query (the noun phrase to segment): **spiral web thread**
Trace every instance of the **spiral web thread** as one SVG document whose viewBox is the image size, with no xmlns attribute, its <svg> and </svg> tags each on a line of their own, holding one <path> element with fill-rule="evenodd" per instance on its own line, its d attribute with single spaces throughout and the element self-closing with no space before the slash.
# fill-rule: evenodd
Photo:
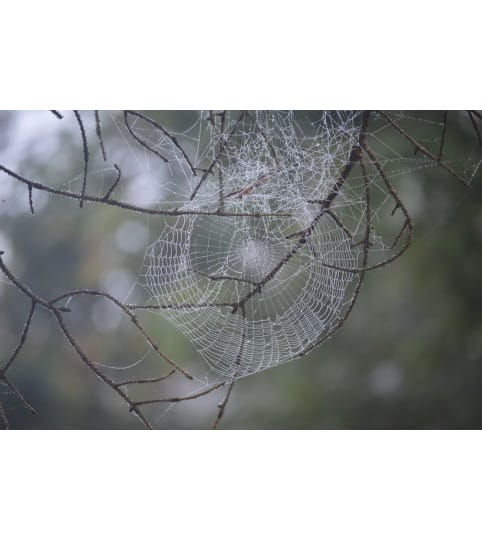
<svg viewBox="0 0 482 540">
<path fill-rule="evenodd" d="M 224 376 L 239 378 L 277 365 L 304 354 L 326 339 L 340 326 L 358 291 L 357 285 L 367 261 L 368 248 L 379 256 L 387 250 L 370 223 L 367 174 L 356 176 L 339 186 L 340 173 L 349 162 L 352 150 L 358 146 L 362 117 L 358 112 L 320 114 L 316 120 L 299 125 L 294 113 L 262 112 L 232 114 L 211 112 L 210 118 L 204 122 L 207 133 L 199 132 L 197 155 L 191 168 L 184 156 L 178 156 L 177 164 L 183 175 L 185 202 L 177 208 L 187 214 L 168 219 L 162 234 L 147 250 L 141 280 L 165 317 L 176 325 L 190 339 L 212 370 Z M 164 138 L 158 144 L 160 150 L 168 141 Z M 223 213 L 239 215 L 224 218 Z M 197 175 L 189 174 L 192 167 Z"/>
</svg>

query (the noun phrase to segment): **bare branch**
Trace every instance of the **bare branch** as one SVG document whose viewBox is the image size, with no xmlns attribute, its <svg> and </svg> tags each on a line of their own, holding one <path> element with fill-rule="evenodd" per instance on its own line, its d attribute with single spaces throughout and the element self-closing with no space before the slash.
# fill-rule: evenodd
<svg viewBox="0 0 482 540">
<path fill-rule="evenodd" d="M 100 379 L 116 392 L 129 406 L 129 411 L 135 413 L 147 428 L 152 429 L 152 426 L 134 402 L 129 398 L 128 394 L 124 390 L 108 377 L 93 363 L 83 351 L 65 324 L 63 317 L 59 312 L 53 312 L 61 329 L 65 337 L 75 351 L 82 360 L 97 376 Z"/>
<path fill-rule="evenodd" d="M 96 134 L 98 138 L 104 162 L 105 161 L 107 161 L 107 158 L 103 140 L 99 111 L 95 110 L 94 112 L 95 114 Z"/>
<path fill-rule="evenodd" d="M 152 153 L 159 157 L 163 162 L 168 163 L 169 161 L 168 159 L 154 148 L 149 145 L 139 137 L 137 135 L 133 130 L 129 122 L 128 117 L 130 113 L 129 111 L 124 111 L 124 121 L 127 128 L 131 136 L 142 146 Z"/>
<path fill-rule="evenodd" d="M 158 377 L 153 378 L 135 379 L 128 380 L 117 383 L 115 386 L 126 386 L 135 384 L 138 385 L 149 383 L 157 383 L 166 380 L 176 373 L 175 368 L 165 375 Z"/>
<path fill-rule="evenodd" d="M 194 200 L 199 190 L 208 177 L 213 171 L 215 167 L 221 158 L 226 147 L 230 142 L 233 135 L 238 130 L 239 126 L 245 115 L 245 112 L 243 111 L 238 118 L 234 126 L 228 134 L 224 136 L 219 146 L 218 151 L 214 159 L 209 166 L 205 171 L 202 176 L 198 183 L 191 194 L 190 200 Z"/>
<path fill-rule="evenodd" d="M 174 210 L 161 210 L 138 206 L 109 198 L 84 195 L 74 192 L 51 187 L 28 179 L 0 164 L 0 170 L 12 178 L 26 185 L 31 185 L 33 189 L 73 199 L 96 203 L 100 203 L 143 214 L 152 215 L 179 216 L 190 216 L 194 215 L 224 217 L 250 217 L 254 218 L 273 217 L 291 217 L 290 213 L 268 213 L 230 212 L 206 211 L 184 210 L 172 209 Z"/>
<path fill-rule="evenodd" d="M 70 291 L 57 297 L 52 301 L 52 305 L 56 304 L 60 301 L 66 298 L 71 298 L 77 296 L 90 296 L 103 297 L 109 300 L 116 305 L 128 316 L 135 327 L 137 328 L 147 341 L 151 347 L 159 356 L 176 370 L 183 374 L 187 379 L 192 380 L 193 378 L 186 370 L 177 364 L 163 353 L 158 346 L 128 307 L 111 295 L 107 293 L 95 290 L 82 289 L 84 290 L 80 290 Z"/>
<path fill-rule="evenodd" d="M 246 314 L 243 305 L 241 311 L 244 321 L 242 334 L 239 348 L 238 352 L 233 369 L 233 373 L 225 396 L 221 403 L 218 406 L 218 413 L 214 422 L 211 429 L 217 429 L 223 417 L 237 377 L 240 364 L 242 360 L 246 339 L 247 326 L 246 321 Z"/>
<path fill-rule="evenodd" d="M 419 143 L 410 135 L 404 130 L 394 121 L 390 117 L 388 114 L 381 111 L 378 111 L 380 115 L 388 121 L 390 125 L 391 125 L 410 142 L 416 149 L 418 151 L 436 163 L 442 168 L 459 181 L 464 187 L 469 188 L 468 183 L 458 174 L 451 168 L 440 160 L 423 146 Z"/>
<path fill-rule="evenodd" d="M 5 374 L 10 367 L 13 363 L 23 347 L 26 341 L 35 310 L 36 306 L 36 301 L 32 300 L 30 309 L 19 341 L 15 349 L 10 357 L 6 362 L 4 366 L 0 370 L 0 380 L 3 379 Z M 1 264 L 1 258 L 0 261 Z"/>
<path fill-rule="evenodd" d="M 88 168 L 89 154 L 87 140 L 84 126 L 79 112 L 75 109 L 74 113 L 80 129 L 82 140 L 83 151 L 84 169 L 83 177 L 82 188 L 80 199 L 80 208 L 82 208 L 84 203 L 85 196 L 87 184 Z M 32 184 L 29 185 L 32 186 Z"/>
<path fill-rule="evenodd" d="M 117 186 L 121 179 L 121 171 L 117 164 L 113 165 L 117 173 L 117 176 L 113 183 L 105 195 L 103 199 L 105 201 L 109 200 L 110 196 L 113 192 Z"/>
<path fill-rule="evenodd" d="M 474 117 L 477 116 L 475 111 L 467 111 L 469 117 L 478 139 L 479 145 L 482 149 L 482 136 Z M 478 115 L 479 121 L 481 121 L 482 119 L 481 115 Z"/>
<path fill-rule="evenodd" d="M 134 406 L 143 406 L 158 403 L 177 403 L 179 402 L 193 400 L 198 398 L 209 394 L 213 392 L 227 383 L 222 382 L 214 385 L 205 390 L 184 396 L 180 396 L 164 398 L 158 398 L 150 400 L 140 401 L 134 402 Z"/>
<path fill-rule="evenodd" d="M 147 116 L 135 111 L 125 111 L 125 115 L 131 115 L 142 119 L 156 128 L 167 137 L 180 152 L 186 162 L 191 170 L 193 176 L 197 176 L 197 172 L 192 163 L 189 157 L 182 146 L 178 142 L 176 137 L 169 132 L 159 123 L 148 117 Z M 152 149 L 150 149 L 153 153 L 158 153 Z"/>
</svg>

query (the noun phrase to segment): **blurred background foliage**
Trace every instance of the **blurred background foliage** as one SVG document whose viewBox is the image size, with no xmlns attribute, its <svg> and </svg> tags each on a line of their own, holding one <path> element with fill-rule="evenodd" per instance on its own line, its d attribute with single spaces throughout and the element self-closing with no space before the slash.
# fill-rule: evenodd
<svg viewBox="0 0 482 540">
<path fill-rule="evenodd" d="M 482 428 L 482 184 L 479 170 L 468 192 L 438 168 L 433 166 L 397 174 L 394 182 L 411 213 L 415 224 L 413 244 L 405 255 L 387 267 L 368 273 L 357 304 L 343 328 L 331 339 L 306 357 L 238 381 L 221 427 L 230 428 L 322 429 L 327 428 Z M 124 297 L 136 280 L 147 244 L 160 233 L 158 220 L 102 206 L 88 205 L 81 210 L 76 202 L 34 193 L 35 215 L 29 214 L 27 190 L 0 173 L 0 250 L 5 251 L 5 261 L 34 290 L 48 299 L 72 288 L 98 288 Z M 39 413 L 32 416 L 0 386 L 1 398 L 13 428 L 138 428 L 142 425 L 128 412 L 126 406 L 81 363 L 66 342 L 50 315 L 39 310 L 24 350 L 12 369 L 11 378 Z M 32 179 L 55 185 L 76 178 L 82 168 L 78 132 L 71 128 L 52 127 L 57 120 L 41 112 L 0 112 L 0 162 Z M 105 300 L 77 299 L 68 322 L 90 355 L 103 364 L 115 367 L 136 364 L 142 370 L 155 369 L 156 358 L 146 353 L 146 344 Z M 1 277 L 0 282 L 0 361 L 4 361 L 15 347 L 28 311 L 28 301 Z M 211 425 L 220 395 L 153 412 L 158 428 L 203 428 Z M 203 362 L 182 334 L 155 314 L 146 314 L 144 320 L 165 352 L 176 359 L 187 357 Z M 474 136 L 453 112 L 446 151 L 458 161 L 474 154 Z M 148 112 L 179 131 L 192 122 L 194 112 Z M 411 156 L 414 152 L 400 136 L 387 131 L 384 141 L 394 153 Z M 418 122 L 411 135 L 424 142 L 428 123 Z M 425 118 L 441 122 L 441 112 L 428 112 Z"/>
</svg>

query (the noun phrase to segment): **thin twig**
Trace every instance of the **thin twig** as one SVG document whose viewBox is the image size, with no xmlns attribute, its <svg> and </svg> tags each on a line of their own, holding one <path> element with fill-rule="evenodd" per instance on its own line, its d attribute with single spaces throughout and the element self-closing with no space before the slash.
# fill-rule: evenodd
<svg viewBox="0 0 482 540">
<path fill-rule="evenodd" d="M 26 410 L 28 410 L 32 415 L 36 415 L 37 411 L 30 405 L 23 395 L 11 381 L 4 376 L 2 378 L 16 396 L 18 400 L 22 403 Z"/>
<path fill-rule="evenodd" d="M 433 154 L 422 145 L 415 140 L 415 139 L 399 126 L 396 122 L 391 119 L 389 115 L 381 111 L 378 111 L 380 115 L 388 121 L 390 125 L 391 125 L 411 143 L 417 150 L 436 163 L 447 172 L 452 176 L 458 180 L 464 187 L 468 188 L 469 186 L 467 182 L 449 166 L 443 162 L 438 160 L 438 157 Z"/>
<path fill-rule="evenodd" d="M 159 157 L 163 162 L 168 163 L 169 161 L 168 159 L 154 148 L 153 148 L 140 138 L 136 134 L 129 123 L 128 119 L 129 111 L 124 111 L 124 121 L 127 128 L 131 136 L 142 146 L 152 153 Z"/>
<path fill-rule="evenodd" d="M 245 283 L 253 285 L 257 284 L 251 280 L 225 275 L 211 275 L 198 270 L 193 270 L 193 273 L 198 274 L 209 279 L 213 281 L 220 281 L 229 280 L 234 281 L 245 284 Z"/>
<path fill-rule="evenodd" d="M 10 428 L 10 424 L 8 418 L 6 414 L 2 403 L 0 399 L 0 417 L 2 420 L 4 424 L 5 429 L 7 430 Z"/>
<path fill-rule="evenodd" d="M 471 111 L 470 112 L 480 120 L 482 120 L 482 115 L 479 111 L 475 110 Z"/>
<path fill-rule="evenodd" d="M 244 348 L 245 344 L 247 329 L 247 323 L 245 310 L 243 305 L 241 309 L 241 313 L 243 318 L 243 330 L 242 334 L 239 348 L 233 368 L 233 373 L 230 381 L 229 386 L 224 398 L 220 404 L 218 404 L 218 413 L 212 425 L 212 429 L 217 429 L 218 426 L 224 415 L 225 411 L 227 405 L 233 389 L 244 352 Z"/>
<path fill-rule="evenodd" d="M 125 386 L 130 385 L 137 384 L 156 383 L 161 382 L 169 378 L 176 373 L 175 368 L 165 375 L 153 378 L 135 379 L 128 380 L 119 382 L 114 385 L 117 386 Z"/>
<path fill-rule="evenodd" d="M 28 184 L 28 191 L 29 207 L 32 215 L 33 213 L 34 215 L 34 211 L 33 200 L 32 191 L 33 189 L 31 184 Z"/>
<path fill-rule="evenodd" d="M 103 200 L 105 201 L 109 200 L 109 198 L 113 191 L 114 191 L 118 184 L 121 179 L 121 171 L 118 165 L 114 164 L 113 166 L 117 172 L 117 176 L 113 183 L 105 195 L 104 194 Z"/>
<path fill-rule="evenodd" d="M 89 154 L 87 140 L 84 126 L 80 114 L 77 110 L 74 110 L 74 113 L 79 126 L 80 131 L 82 140 L 83 152 L 84 167 L 82 187 L 80 199 L 80 208 L 82 208 L 84 203 L 86 191 L 87 184 L 88 168 Z"/>
<path fill-rule="evenodd" d="M 199 303 L 191 303 L 169 304 L 125 304 L 126 308 L 133 310 L 181 310 L 188 309 L 186 310 L 207 308 L 216 307 L 224 308 L 226 307 L 233 308 L 235 304 L 231 303 L 215 302 L 203 302 Z"/>
<path fill-rule="evenodd" d="M 248 117 L 253 123 L 263 139 L 269 152 L 277 167 L 280 168 L 280 162 L 275 150 L 265 133 L 255 118 L 248 112 L 247 115 Z"/>
<path fill-rule="evenodd" d="M 474 115 L 475 111 L 467 111 L 469 117 L 474 128 L 475 132 L 476 132 L 480 147 L 482 148 L 482 138 L 481 133 L 479 129 L 475 120 Z M 482 119 L 479 115 L 479 120 Z"/>
<path fill-rule="evenodd" d="M 164 398 L 158 398 L 147 400 L 134 402 L 134 406 L 141 406 L 158 403 L 175 403 L 192 400 L 209 394 L 213 392 L 227 383 L 222 382 L 214 385 L 205 390 L 201 391 L 185 396 L 180 396 Z"/>
<path fill-rule="evenodd" d="M 326 212 L 328 216 L 332 218 L 335 222 L 345 233 L 350 239 L 353 239 L 353 235 L 341 221 L 331 210 L 329 210 Z"/>
<path fill-rule="evenodd" d="M 159 347 L 141 324 L 137 318 L 126 305 L 121 302 L 111 295 L 101 291 L 85 289 L 80 290 L 70 291 L 59 296 L 52 300 L 52 305 L 54 305 L 62 300 L 66 298 L 71 298 L 75 296 L 86 296 L 103 297 L 109 300 L 120 308 L 129 318 L 134 325 L 149 343 L 151 347 L 158 355 L 175 369 L 181 373 L 190 380 L 194 378 L 186 370 L 177 364 L 161 351 Z"/>
<path fill-rule="evenodd" d="M 4 274 L 10 282 L 11 282 L 15 285 L 17 289 L 24 293 L 33 303 L 38 304 L 45 308 L 49 310 L 56 310 L 51 303 L 45 300 L 37 295 L 25 284 L 20 281 L 6 266 L 4 262 L 2 257 L 4 253 L 3 251 L 0 251 L 0 269 Z M 60 311 L 69 311 L 65 308 L 56 308 Z"/>
<path fill-rule="evenodd" d="M 217 153 L 215 157 L 209 166 L 204 172 L 201 178 L 198 183 L 195 187 L 190 196 L 190 200 L 194 200 L 198 192 L 202 185 L 210 174 L 212 174 L 214 168 L 220 160 L 225 148 L 230 142 L 232 137 L 237 130 L 240 124 L 246 113 L 243 111 L 238 118 L 234 126 L 228 134 L 223 136 Z"/>
<path fill-rule="evenodd" d="M 98 109 L 94 111 L 95 116 L 96 132 L 97 137 L 99 141 L 100 146 L 104 162 L 105 161 L 107 161 L 106 151 L 105 150 L 102 133 L 99 113 Z"/>
<path fill-rule="evenodd" d="M 219 190 L 219 211 L 220 213 L 224 212 L 224 173 L 222 167 L 218 166 Z M 225 129 L 226 113 L 224 110 L 220 115 L 221 120 L 220 123 L 220 146 L 223 140 Z M 214 120 L 213 125 L 215 126 Z"/>
<path fill-rule="evenodd" d="M 30 327 L 36 307 L 36 301 L 32 300 L 30 309 L 21 335 L 18 343 L 15 349 L 10 357 L 6 362 L 3 368 L 0 369 L 0 379 L 4 377 L 4 375 L 13 363 L 17 357 L 24 345 L 26 341 Z"/>
<path fill-rule="evenodd" d="M 156 128 L 162 132 L 173 144 L 181 153 L 184 159 L 188 165 L 194 177 L 198 174 L 190 159 L 184 149 L 179 143 L 176 137 L 164 128 L 161 124 L 150 118 L 138 112 L 134 111 L 125 111 L 125 115 L 131 115 L 142 119 Z"/>
<path fill-rule="evenodd" d="M 439 149 L 437 157 L 437 162 L 440 163 L 442 159 L 445 140 L 447 126 L 448 110 L 444 111 L 443 122 L 442 132 L 440 142 Z"/>
<path fill-rule="evenodd" d="M 134 412 L 148 429 L 153 429 L 153 427 L 134 402 L 129 397 L 125 390 L 118 386 L 95 365 L 83 351 L 67 327 L 61 314 L 57 312 L 54 312 L 58 323 L 65 337 L 79 357 L 97 376 L 100 379 L 119 395 L 129 406 L 130 412 Z"/>
</svg>

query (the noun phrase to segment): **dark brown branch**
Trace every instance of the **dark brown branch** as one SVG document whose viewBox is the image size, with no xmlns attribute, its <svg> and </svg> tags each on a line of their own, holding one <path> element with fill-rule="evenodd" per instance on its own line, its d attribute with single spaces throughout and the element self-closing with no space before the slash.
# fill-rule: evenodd
<svg viewBox="0 0 482 540">
<path fill-rule="evenodd" d="M 218 413 L 212 425 L 212 429 L 217 429 L 218 426 L 224 415 L 225 411 L 227 405 L 236 381 L 236 378 L 238 374 L 238 370 L 243 356 L 246 338 L 247 324 L 246 315 L 245 311 L 244 306 L 240 309 L 243 317 L 243 330 L 241 338 L 240 345 L 236 358 L 232 376 L 229 385 L 228 389 L 224 398 L 221 403 L 218 404 Z"/>
<path fill-rule="evenodd" d="M 142 146 L 155 155 L 160 158 L 163 162 L 168 163 L 169 161 L 168 159 L 154 148 L 153 148 L 140 138 L 136 134 L 129 123 L 128 118 L 129 111 L 124 111 L 124 121 L 127 128 L 131 136 Z"/>
<path fill-rule="evenodd" d="M 136 384 L 156 383 L 161 382 L 169 378 L 176 373 L 175 368 L 165 375 L 153 378 L 135 379 L 128 380 L 117 383 L 115 386 L 124 386 Z"/>
<path fill-rule="evenodd" d="M 3 406 L 1 400 L 0 401 L 0 418 L 3 422 L 4 423 L 4 427 L 7 431 L 10 427 L 10 424 L 8 418 L 6 414 Z"/>
<path fill-rule="evenodd" d="M 472 110 L 474 111 L 469 111 L 480 120 L 482 121 L 482 114 L 478 111 L 476 110 Z"/>
<path fill-rule="evenodd" d="M 110 387 L 115 392 L 129 405 L 130 412 L 134 412 L 142 422 L 148 429 L 152 429 L 152 426 L 134 402 L 130 398 L 124 389 L 118 386 L 95 365 L 83 351 L 65 324 L 63 317 L 59 312 L 53 312 L 61 329 L 66 339 L 77 354 L 86 365 L 95 373 L 97 377 Z"/>
<path fill-rule="evenodd" d="M 134 406 L 142 406 L 151 404 L 162 403 L 175 403 L 192 400 L 209 394 L 213 392 L 227 383 L 223 382 L 214 385 L 205 390 L 184 396 L 163 398 L 159 398 L 148 400 L 134 402 Z"/>
<path fill-rule="evenodd" d="M 247 113 L 247 115 L 253 123 L 261 135 L 267 147 L 269 152 L 277 167 L 280 168 L 280 162 L 273 146 L 264 132 L 264 131 L 258 123 L 256 119 L 252 117 L 251 113 Z"/>
<path fill-rule="evenodd" d="M 31 301 L 31 306 L 19 341 L 15 349 L 10 357 L 6 362 L 3 368 L 0 369 L 0 379 L 4 378 L 6 372 L 14 362 L 24 345 L 26 341 L 31 324 L 36 307 L 36 301 Z"/>
<path fill-rule="evenodd" d="M 4 274 L 8 280 L 12 282 L 18 290 L 19 290 L 26 296 L 34 303 L 40 305 L 45 308 L 53 311 L 57 310 L 62 311 L 68 311 L 68 308 L 54 308 L 51 303 L 43 299 L 31 291 L 29 287 L 23 283 L 8 269 L 3 261 L 2 257 L 4 253 L 3 251 L 0 251 L 0 269 Z"/>
<path fill-rule="evenodd" d="M 74 110 L 74 113 L 79 126 L 80 131 L 82 140 L 84 166 L 82 187 L 80 199 L 80 208 L 83 207 L 87 185 L 88 169 L 89 154 L 87 140 L 84 126 L 80 114 L 77 110 Z"/>
<path fill-rule="evenodd" d="M 270 178 L 268 174 L 261 174 L 256 180 L 256 181 L 251 184 L 240 189 L 232 192 L 225 196 L 225 199 L 232 197 L 239 199 L 246 195 L 250 195 L 254 189 L 263 185 L 268 182 Z"/>
<path fill-rule="evenodd" d="M 34 211 L 33 200 L 32 191 L 33 189 L 31 184 L 29 184 L 28 187 L 28 191 L 29 207 L 32 215 L 33 213 L 34 215 Z"/>
<path fill-rule="evenodd" d="M 229 280 L 238 282 L 243 284 L 247 284 L 256 285 L 256 283 L 251 280 L 239 278 L 238 277 L 223 275 L 211 275 L 197 270 L 193 270 L 193 272 L 213 281 L 222 281 Z"/>
<path fill-rule="evenodd" d="M 17 388 L 7 377 L 3 376 L 3 379 L 5 382 L 10 388 L 19 401 L 20 401 L 25 408 L 27 410 L 33 415 L 37 415 L 37 412 L 28 402 L 23 395 Z"/>
<path fill-rule="evenodd" d="M 443 162 L 438 160 L 438 157 L 433 154 L 423 146 L 419 143 L 410 135 L 404 130 L 394 121 L 393 121 L 389 115 L 381 111 L 378 111 L 381 116 L 401 134 L 421 153 L 436 163 L 447 172 L 452 176 L 458 180 L 464 187 L 469 188 L 468 183 L 458 174 L 451 168 Z"/>
<path fill-rule="evenodd" d="M 52 301 L 52 305 L 57 303 L 66 298 L 71 298 L 77 296 L 88 296 L 103 297 L 109 300 L 120 308 L 129 318 L 134 325 L 144 337 L 154 351 L 165 361 L 191 381 L 194 378 L 190 374 L 161 351 L 158 346 L 128 307 L 111 295 L 107 293 L 95 290 L 81 289 L 83 290 L 70 291 L 57 297 Z"/>
<path fill-rule="evenodd" d="M 447 125 L 448 111 L 444 111 L 443 122 L 442 132 L 440 142 L 439 149 L 437 157 L 437 162 L 440 163 L 442 159 L 446 133 Z"/>
<path fill-rule="evenodd" d="M 395 190 L 373 152 L 365 140 L 363 143 L 363 151 L 369 156 L 379 175 L 396 204 L 396 205 L 402 212 L 405 218 L 404 223 L 399 234 L 395 240 L 393 247 L 394 247 L 405 228 L 407 231 L 407 235 L 405 243 L 400 250 L 391 257 L 382 262 L 366 268 L 363 270 L 366 271 L 382 267 L 399 258 L 408 248 L 410 246 L 413 228 L 413 224 L 409 212 Z"/>
<path fill-rule="evenodd" d="M 475 120 L 474 115 L 475 111 L 467 111 L 467 112 L 477 136 L 479 144 L 479 145 L 482 149 L 482 138 L 481 133 L 479 129 Z M 482 119 L 479 115 L 479 120 Z"/>
<path fill-rule="evenodd" d="M 273 217 L 291 217 L 291 214 L 285 213 L 260 213 L 238 212 L 227 212 L 221 213 L 217 211 L 205 211 L 183 210 L 158 210 L 139 206 L 109 198 L 86 195 L 83 198 L 81 194 L 51 187 L 28 179 L 0 164 L 0 170 L 12 178 L 27 185 L 31 185 L 34 189 L 76 200 L 83 200 L 89 202 L 104 204 L 143 214 L 152 215 L 180 216 L 184 215 L 189 216 L 196 215 L 205 216 L 228 217 L 250 217 L 254 218 Z"/>
<path fill-rule="evenodd" d="M 306 228 L 290 236 L 300 236 L 298 240 L 275 267 L 262 279 L 257 283 L 255 287 L 240 300 L 233 309 L 232 314 L 236 313 L 240 308 L 244 308 L 245 303 L 257 294 L 261 294 L 264 286 L 273 279 L 276 275 L 306 243 L 323 215 L 328 211 L 331 205 L 339 193 L 344 183 L 355 165 L 361 158 L 361 147 L 365 144 L 368 125 L 370 115 L 370 111 L 365 111 L 362 118 L 362 122 L 358 138 L 358 145 L 354 146 L 351 151 L 348 160 L 343 169 L 338 179 L 332 187 L 329 194 L 320 204 L 321 208 Z"/>
<path fill-rule="evenodd" d="M 222 167 L 218 167 L 219 189 L 219 207 L 218 212 L 224 212 L 224 173 Z M 221 136 L 219 145 L 220 143 L 221 146 L 224 135 L 225 129 L 226 113 L 224 110 L 220 115 L 220 132 Z"/>
<path fill-rule="evenodd" d="M 396 204 L 396 208 L 400 208 L 405 218 L 403 225 L 391 247 L 393 248 L 399 240 L 404 230 L 407 230 L 407 236 L 404 245 L 392 256 L 379 263 L 354 269 L 346 268 L 324 262 L 320 263 L 325 267 L 350 273 L 361 274 L 383 267 L 396 260 L 407 250 L 411 243 L 413 228 L 413 224 L 407 209 L 399 197 L 395 189 L 391 184 L 388 178 L 373 152 L 365 141 L 363 143 L 363 150 L 370 158 L 378 173 Z"/>
<path fill-rule="evenodd" d="M 63 117 L 61 113 L 60 113 L 56 110 L 50 110 L 51 113 L 55 115 L 58 119 L 63 119 Z"/>
<path fill-rule="evenodd" d="M 233 308 L 235 304 L 231 303 L 202 302 L 204 303 L 195 303 L 173 304 L 146 304 L 144 305 L 126 304 L 126 308 L 133 310 L 176 310 L 193 309 L 197 309 L 213 307 L 226 307 Z"/>
<path fill-rule="evenodd" d="M 176 137 L 169 132 L 160 124 L 147 116 L 135 111 L 125 111 L 125 115 L 129 114 L 136 117 L 140 118 L 153 126 L 164 134 L 180 152 L 191 170 L 193 176 L 197 176 L 197 172 L 191 161 L 189 157 L 182 146 L 178 142 Z M 155 153 L 155 150 L 150 149 Z"/>
<path fill-rule="evenodd" d="M 31 300 L 31 308 L 18 345 L 0 373 L 0 377 L 12 390 L 22 402 L 27 409 L 34 413 L 36 412 L 28 403 L 12 382 L 6 378 L 5 373 L 17 357 L 26 340 L 36 306 L 40 305 L 53 313 L 64 336 L 82 360 L 98 377 L 115 391 L 128 404 L 130 409 L 139 417 L 146 427 L 152 427 L 145 417 L 123 388 L 123 383 L 116 383 L 101 371 L 82 349 L 66 325 L 62 313 L 70 310 L 64 307 L 56 307 L 55 304 L 66 298 L 81 295 L 88 295 L 105 297 L 114 303 L 128 315 L 132 322 L 160 357 L 172 366 L 175 370 L 184 374 L 188 379 L 192 380 L 192 376 L 166 356 L 160 349 L 134 315 L 127 307 L 109 294 L 97 291 L 81 290 L 65 293 L 50 301 L 44 300 L 34 293 L 13 274 L 5 265 L 2 259 L 3 252 L 0 252 L 0 269 L 16 288 Z M 125 385 L 136 382 L 141 383 L 142 379 L 135 381 L 124 381 Z M 168 378 L 169 374 L 162 378 Z"/>
<path fill-rule="evenodd" d="M 331 210 L 327 210 L 325 213 L 342 229 L 349 238 L 353 238 L 353 235 L 335 214 Z M 324 200 L 307 200 L 308 204 L 309 203 L 324 205 Z M 287 239 L 298 236 L 302 234 L 302 232 L 299 232 L 286 236 Z"/>
<path fill-rule="evenodd" d="M 113 183 L 105 195 L 104 194 L 103 200 L 105 201 L 109 200 L 110 196 L 113 192 L 117 186 L 121 179 L 121 171 L 117 164 L 113 165 L 117 173 L 117 176 Z"/>
<path fill-rule="evenodd" d="M 96 134 L 99 141 L 100 146 L 104 162 L 105 161 L 107 161 L 107 158 L 103 140 L 99 111 L 95 110 L 94 112 L 95 114 Z"/>
<path fill-rule="evenodd" d="M 215 157 L 209 166 L 204 172 L 201 178 L 191 194 L 190 200 L 193 200 L 196 196 L 200 188 L 207 178 L 213 171 L 218 162 L 222 156 L 223 152 L 226 147 L 230 142 L 233 135 L 237 130 L 241 122 L 245 115 L 245 112 L 243 111 L 238 118 L 234 126 L 229 133 L 222 138 L 219 146 L 218 151 Z"/>
<path fill-rule="evenodd" d="M 206 119 L 214 128 L 215 126 L 215 116 L 212 110 L 209 110 L 208 113 L 209 113 Z"/>
<path fill-rule="evenodd" d="M 307 354 L 323 342 L 327 340 L 336 332 L 341 328 L 351 313 L 358 297 L 365 278 L 366 270 L 362 270 L 358 275 L 358 280 L 353 294 L 343 315 L 339 317 L 335 326 L 326 335 L 322 336 L 314 343 L 308 346 L 295 357 L 298 358 Z M 371 226 L 371 209 L 370 186 L 367 172 L 362 155 L 360 163 L 364 180 L 364 186 L 366 210 L 365 237 L 362 243 L 363 247 L 362 268 L 366 268 L 367 266 L 370 242 Z"/>
</svg>

